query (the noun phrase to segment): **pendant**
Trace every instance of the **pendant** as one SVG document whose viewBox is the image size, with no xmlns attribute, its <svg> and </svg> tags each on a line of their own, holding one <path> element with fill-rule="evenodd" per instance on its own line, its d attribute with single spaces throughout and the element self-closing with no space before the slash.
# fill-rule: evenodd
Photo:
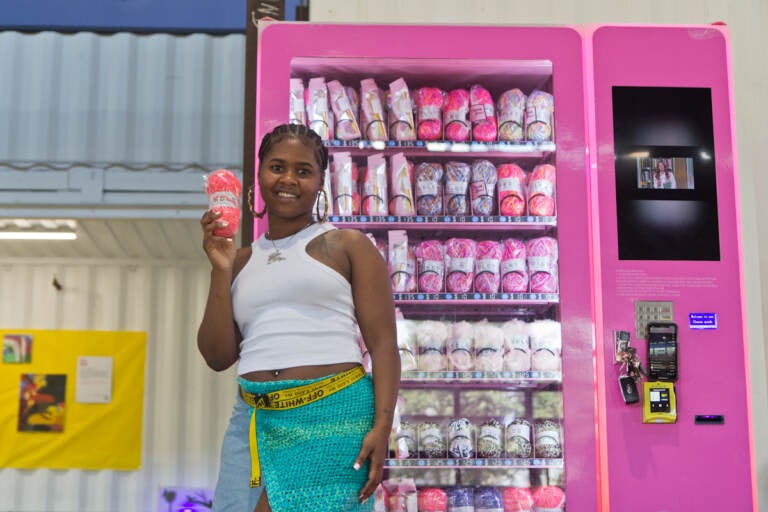
<svg viewBox="0 0 768 512">
<path fill-rule="evenodd" d="M 277 249 L 269 255 L 268 258 L 267 264 L 271 264 L 276 262 L 283 261 L 287 258 L 283 257 L 279 249 Z"/>
</svg>

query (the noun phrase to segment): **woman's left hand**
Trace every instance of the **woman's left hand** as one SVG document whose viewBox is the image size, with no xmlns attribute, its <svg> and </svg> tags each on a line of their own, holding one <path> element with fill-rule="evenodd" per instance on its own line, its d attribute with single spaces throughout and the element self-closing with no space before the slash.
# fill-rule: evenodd
<svg viewBox="0 0 768 512">
<path fill-rule="evenodd" d="M 366 458 L 369 462 L 368 480 L 360 491 L 359 499 L 360 503 L 364 503 L 374 492 L 381 481 L 383 476 L 383 468 L 390 431 L 388 427 L 375 427 L 367 433 L 363 440 L 361 449 L 354 464 L 354 468 L 358 470 L 363 467 Z"/>
</svg>

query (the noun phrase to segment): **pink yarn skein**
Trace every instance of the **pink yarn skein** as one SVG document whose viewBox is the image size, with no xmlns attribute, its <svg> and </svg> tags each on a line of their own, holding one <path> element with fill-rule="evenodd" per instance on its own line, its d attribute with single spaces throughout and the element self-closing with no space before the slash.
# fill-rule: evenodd
<svg viewBox="0 0 768 512">
<path fill-rule="evenodd" d="M 463 89 L 456 89 L 448 92 L 444 99 L 443 110 L 443 114 L 444 134 L 445 140 L 453 142 L 468 142 L 470 134 L 470 124 L 468 120 L 469 106 L 469 92 Z"/>
<path fill-rule="evenodd" d="M 447 291 L 455 293 L 466 293 L 471 291 L 474 278 L 474 262 L 476 254 L 476 242 L 470 239 L 456 238 L 450 238 L 445 243 L 446 279 L 446 287 Z"/>
<path fill-rule="evenodd" d="M 445 270 L 444 251 L 442 242 L 438 240 L 425 240 L 418 244 L 415 251 L 417 264 L 418 282 L 418 290 L 425 293 L 439 293 L 443 291 L 443 287 Z"/>
<path fill-rule="evenodd" d="M 473 85 L 470 89 L 470 118 L 472 125 L 472 135 L 474 140 L 482 142 L 496 142 L 498 133 L 497 122 L 494 111 L 494 104 L 493 99 L 488 90 L 479 85 Z"/>
<path fill-rule="evenodd" d="M 530 291 L 534 293 L 556 293 L 558 290 L 558 274 L 557 270 L 558 252 L 557 239 L 550 237 L 542 237 L 529 240 L 526 248 L 527 252 L 527 259 L 530 276 Z"/>
<path fill-rule="evenodd" d="M 524 216 L 526 211 L 525 189 L 526 175 L 522 168 L 513 163 L 507 163 L 497 166 L 498 178 L 497 184 L 498 192 L 499 214 L 507 216 Z"/>
<path fill-rule="evenodd" d="M 475 291 L 482 293 L 496 293 L 499 291 L 500 279 L 500 264 L 502 256 L 502 248 L 500 243 L 495 241 L 479 241 L 476 246 L 475 271 L 475 276 L 474 281 Z"/>
<path fill-rule="evenodd" d="M 442 123 L 442 114 L 441 110 L 444 98 L 444 94 L 442 90 L 432 87 L 423 87 L 415 91 L 414 98 L 416 105 L 416 111 L 417 133 L 418 139 L 430 141 L 441 139 L 443 134 Z"/>
<path fill-rule="evenodd" d="M 536 165 L 529 178 L 528 191 L 528 210 L 530 215 L 537 216 L 551 216 L 555 214 L 555 199 L 556 171 L 555 166 L 548 164 Z"/>
<path fill-rule="evenodd" d="M 529 276 L 527 268 L 527 256 L 526 245 L 523 241 L 515 239 L 506 239 L 502 241 L 501 280 L 501 286 L 502 292 L 509 293 L 523 293 L 528 291 L 529 281 Z"/>
</svg>

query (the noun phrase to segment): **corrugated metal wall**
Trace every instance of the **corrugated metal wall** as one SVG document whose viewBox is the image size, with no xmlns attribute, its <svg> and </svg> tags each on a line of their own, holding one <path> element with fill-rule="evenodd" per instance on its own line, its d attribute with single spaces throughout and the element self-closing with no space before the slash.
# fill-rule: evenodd
<svg viewBox="0 0 768 512">
<path fill-rule="evenodd" d="M 239 168 L 242 155 L 244 58 L 244 35 L 218 37 L 198 34 L 188 36 L 80 33 L 68 35 L 50 32 L 34 34 L 0 31 L 0 161 L 51 162 L 85 162 L 234 164 Z"/>
</svg>

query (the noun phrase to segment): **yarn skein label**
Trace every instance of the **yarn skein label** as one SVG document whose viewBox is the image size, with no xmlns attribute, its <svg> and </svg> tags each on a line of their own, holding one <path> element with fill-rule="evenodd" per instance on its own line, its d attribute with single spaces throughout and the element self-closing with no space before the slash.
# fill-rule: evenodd
<svg viewBox="0 0 768 512">
<path fill-rule="evenodd" d="M 459 272 L 468 273 L 472 272 L 473 268 L 473 258 L 450 258 L 448 262 L 448 268 L 449 272 Z"/>
<path fill-rule="evenodd" d="M 530 426 L 523 424 L 513 424 L 508 425 L 506 429 L 506 435 L 507 439 L 511 439 L 516 437 L 521 438 L 527 441 L 530 441 Z"/>
<path fill-rule="evenodd" d="M 521 196 L 523 195 L 522 191 L 522 187 L 519 178 L 509 177 L 511 178 L 503 178 L 499 179 L 497 185 L 500 192 L 506 192 L 511 191 L 515 192 Z"/>
<path fill-rule="evenodd" d="M 211 193 L 209 199 L 209 208 L 214 208 L 225 207 L 236 208 L 240 207 L 239 197 L 234 193 L 230 191 L 218 191 Z"/>
<path fill-rule="evenodd" d="M 467 181 L 447 180 L 445 186 L 445 190 L 447 194 L 454 195 L 458 195 L 465 194 L 467 189 Z"/>
<path fill-rule="evenodd" d="M 431 195 L 433 196 L 438 194 L 438 184 L 436 181 L 428 180 L 416 180 L 416 192 L 417 196 L 422 196 Z"/>
<path fill-rule="evenodd" d="M 536 195 L 544 195 L 549 197 L 553 196 L 554 192 L 554 186 L 552 182 L 548 180 L 540 179 L 532 182 L 529 188 L 529 197 L 532 197 Z"/>
<path fill-rule="evenodd" d="M 477 273 L 489 272 L 495 274 L 499 273 L 500 262 L 498 259 L 490 258 L 486 258 L 482 259 L 476 260 L 476 269 Z"/>
<path fill-rule="evenodd" d="M 444 265 L 442 261 L 430 260 L 419 260 L 419 275 L 426 273 L 434 273 L 439 275 L 443 274 Z"/>
<path fill-rule="evenodd" d="M 556 336 L 530 336 L 530 343 L 531 349 L 535 351 L 540 350 L 560 351 L 562 346 L 562 342 L 560 338 Z"/>
<path fill-rule="evenodd" d="M 514 335 L 507 338 L 507 346 L 511 349 L 524 349 L 527 351 L 529 347 L 529 340 L 528 336 L 524 335 Z"/>
<path fill-rule="evenodd" d="M 440 120 L 440 107 L 436 105 L 424 105 L 418 109 L 418 117 L 419 121 L 434 120 Z"/>
<path fill-rule="evenodd" d="M 501 261 L 501 267 L 502 275 L 515 272 L 525 273 L 526 267 L 526 263 L 525 259 L 518 258 Z"/>
<path fill-rule="evenodd" d="M 528 268 L 531 273 L 540 272 L 551 272 L 552 266 L 552 258 L 548 256 L 528 256 Z"/>
</svg>

